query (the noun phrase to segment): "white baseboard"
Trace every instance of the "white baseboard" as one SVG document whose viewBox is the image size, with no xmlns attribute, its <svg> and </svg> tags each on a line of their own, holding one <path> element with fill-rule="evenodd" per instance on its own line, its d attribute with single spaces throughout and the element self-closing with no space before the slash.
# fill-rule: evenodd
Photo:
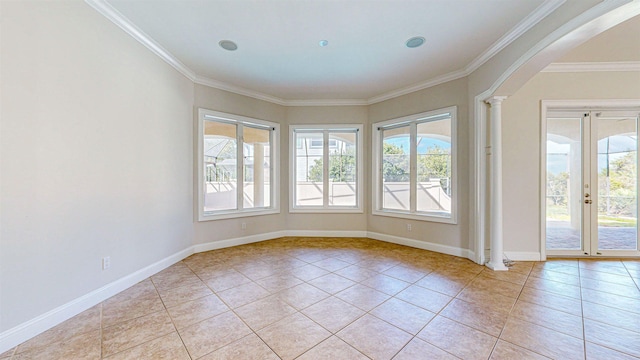
<svg viewBox="0 0 640 360">
<path fill-rule="evenodd" d="M 193 254 L 193 247 L 188 248 L 161 260 L 104 286 L 28 321 L 1 333 L 0 334 L 0 354 L 51 328 L 92 307 L 164 269 Z"/>
<path fill-rule="evenodd" d="M 275 232 L 252 235 L 244 237 L 235 238 L 216 241 L 200 244 L 193 245 L 194 253 L 204 252 L 219 249 L 235 246 L 253 243 L 277 238 L 281 237 L 288 236 L 286 231 L 277 231 Z"/>
<path fill-rule="evenodd" d="M 367 231 L 333 231 L 311 230 L 288 230 L 286 236 L 305 237 L 351 237 L 355 238 L 362 237 L 360 238 L 367 237 Z"/>
<path fill-rule="evenodd" d="M 540 252 L 517 252 L 505 251 L 505 254 L 508 259 L 515 261 L 541 261 L 541 256 Z"/>
<path fill-rule="evenodd" d="M 390 235 L 373 232 L 368 232 L 367 237 L 374 239 L 421 249 L 457 256 L 467 258 L 474 255 L 470 250 L 439 244 L 418 240 L 406 238 Z"/>
</svg>

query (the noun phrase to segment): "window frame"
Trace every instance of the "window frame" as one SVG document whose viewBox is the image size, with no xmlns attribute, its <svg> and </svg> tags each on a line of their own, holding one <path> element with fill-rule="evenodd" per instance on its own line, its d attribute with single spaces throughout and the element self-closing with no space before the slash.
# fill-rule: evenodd
<svg viewBox="0 0 640 360">
<path fill-rule="evenodd" d="M 363 154 L 364 145 L 363 142 L 363 124 L 318 124 L 314 125 L 289 125 L 289 145 L 290 158 L 289 167 L 290 176 L 289 189 L 289 213 L 363 213 L 363 186 L 364 173 Z M 328 198 L 329 194 L 328 189 L 329 180 L 328 176 L 329 168 L 329 134 L 333 132 L 338 133 L 347 131 L 348 130 L 353 130 L 356 138 L 356 206 L 348 206 L 328 205 Z M 322 133 L 324 145 L 323 154 L 323 206 L 304 206 L 296 205 L 297 173 L 296 148 L 297 150 L 296 130 L 300 130 L 311 133 Z"/>
<path fill-rule="evenodd" d="M 280 187 L 279 182 L 280 125 L 278 123 L 201 108 L 198 108 L 198 115 L 197 177 L 198 180 L 197 191 L 198 221 L 209 221 L 280 213 L 279 198 Z M 221 123 L 233 124 L 237 126 L 236 138 L 237 144 L 236 168 L 237 172 L 237 198 L 236 209 L 230 209 L 211 211 L 204 211 L 204 186 L 205 182 L 204 161 L 204 127 L 205 121 L 217 121 Z M 244 150 L 243 131 L 245 126 L 255 128 L 270 129 L 270 142 L 269 151 L 271 172 L 270 187 L 270 206 L 255 208 L 243 208 L 244 182 Z"/>
<path fill-rule="evenodd" d="M 457 106 L 448 107 L 374 123 L 372 125 L 372 214 L 376 215 L 450 224 L 457 224 L 458 210 L 458 200 L 457 141 Z M 426 122 L 430 118 L 435 118 L 450 113 L 451 121 L 451 217 L 437 215 L 432 212 L 416 211 L 417 197 L 416 193 L 418 172 L 417 159 L 417 124 Z M 410 205 L 409 210 L 383 209 L 383 182 L 382 178 L 383 164 L 383 147 L 382 130 L 408 125 L 410 129 Z"/>
</svg>

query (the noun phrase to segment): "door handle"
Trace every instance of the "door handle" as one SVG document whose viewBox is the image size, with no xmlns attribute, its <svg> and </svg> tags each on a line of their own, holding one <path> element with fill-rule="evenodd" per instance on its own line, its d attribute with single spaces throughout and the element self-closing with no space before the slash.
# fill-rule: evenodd
<svg viewBox="0 0 640 360">
<path fill-rule="evenodd" d="M 592 204 L 592 200 L 589 199 L 585 199 L 584 202 L 586 204 Z"/>
</svg>

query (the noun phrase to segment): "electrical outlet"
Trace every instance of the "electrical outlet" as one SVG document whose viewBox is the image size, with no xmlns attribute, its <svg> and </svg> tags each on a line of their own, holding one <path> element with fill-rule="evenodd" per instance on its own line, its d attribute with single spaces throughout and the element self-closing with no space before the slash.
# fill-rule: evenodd
<svg viewBox="0 0 640 360">
<path fill-rule="evenodd" d="M 410 224 L 406 224 L 407 230 L 408 231 L 412 231 L 412 225 Z"/>
<path fill-rule="evenodd" d="M 242 230 L 246 230 L 247 226 L 245 222 L 244 222 L 242 223 L 241 224 L 241 228 Z"/>
<path fill-rule="evenodd" d="M 102 269 L 105 270 L 109 269 L 111 265 L 111 261 L 110 256 L 107 256 L 102 259 Z"/>
</svg>

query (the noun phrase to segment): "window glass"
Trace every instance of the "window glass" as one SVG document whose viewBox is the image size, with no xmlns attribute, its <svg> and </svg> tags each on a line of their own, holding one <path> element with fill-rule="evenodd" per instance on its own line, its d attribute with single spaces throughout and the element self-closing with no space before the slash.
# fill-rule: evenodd
<svg viewBox="0 0 640 360">
<path fill-rule="evenodd" d="M 383 130 L 382 160 L 383 164 L 382 177 L 383 208 L 410 211 L 410 126 L 404 126 Z"/>
<path fill-rule="evenodd" d="M 243 148 L 244 172 L 244 185 L 243 208 L 261 208 L 270 206 L 270 182 L 271 177 L 270 154 L 270 129 L 262 129 L 245 126 L 243 129 L 243 136 L 244 144 Z"/>
<path fill-rule="evenodd" d="M 456 164 L 455 129 L 456 107 L 447 108 L 373 124 L 373 146 L 374 150 L 373 209 L 373 214 L 452 223 L 456 223 L 456 197 L 455 170 Z"/>
<path fill-rule="evenodd" d="M 328 172 L 329 182 L 329 206 L 357 206 L 356 191 L 357 186 L 356 182 L 357 176 L 356 155 L 357 141 L 355 132 L 346 132 L 342 133 L 329 133 L 329 168 Z"/>
<path fill-rule="evenodd" d="M 301 147 L 296 149 L 296 160 L 295 167 L 296 181 L 295 202 L 296 206 L 323 206 L 323 183 L 324 179 L 323 166 L 323 133 L 315 133 L 295 132 L 296 140 L 300 142 Z"/>
<path fill-rule="evenodd" d="M 237 125 L 207 120 L 204 123 L 204 156 L 205 178 L 204 207 L 205 212 L 220 210 L 228 210 L 237 208 L 237 189 L 238 185 L 237 172 Z"/>
</svg>

